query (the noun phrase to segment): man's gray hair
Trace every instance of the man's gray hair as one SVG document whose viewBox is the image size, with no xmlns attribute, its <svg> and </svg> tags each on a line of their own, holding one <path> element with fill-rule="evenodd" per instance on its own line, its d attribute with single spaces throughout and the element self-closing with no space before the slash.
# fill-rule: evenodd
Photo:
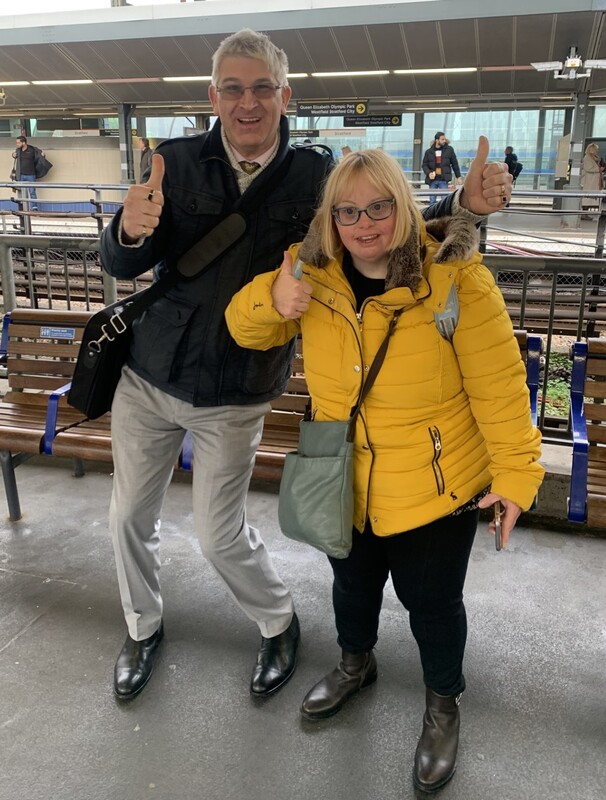
<svg viewBox="0 0 606 800">
<path fill-rule="evenodd" d="M 219 77 L 220 66 L 223 60 L 228 57 L 238 57 L 255 58 L 264 62 L 275 79 L 282 86 L 288 85 L 287 75 L 288 71 L 288 60 L 285 52 L 274 44 L 266 34 L 260 33 L 247 28 L 234 33 L 223 40 L 213 55 L 212 62 L 212 83 L 216 87 Z"/>
</svg>

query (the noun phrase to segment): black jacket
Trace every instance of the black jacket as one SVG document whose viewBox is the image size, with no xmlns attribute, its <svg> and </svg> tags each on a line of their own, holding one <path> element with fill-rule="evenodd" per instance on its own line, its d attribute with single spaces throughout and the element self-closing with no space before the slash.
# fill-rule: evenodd
<svg viewBox="0 0 606 800">
<path fill-rule="evenodd" d="M 32 145 L 27 144 L 27 148 L 33 150 L 34 172 L 36 179 L 43 177 L 49 172 L 53 165 L 45 156 L 42 150 Z M 22 176 L 21 165 L 21 157 L 23 153 L 22 148 L 17 148 L 14 154 L 15 161 L 13 171 L 15 180 L 20 181 Z"/>
<path fill-rule="evenodd" d="M 200 406 L 261 403 L 284 392 L 290 369 L 292 345 L 263 352 L 239 348 L 228 333 L 223 314 L 232 296 L 255 276 L 281 264 L 285 248 L 304 237 L 314 212 L 318 194 L 332 162 L 329 156 L 308 149 L 293 151 L 289 144 L 287 121 L 282 118 L 278 154 L 244 194 L 257 192 L 288 157 L 293 156 L 287 174 L 264 202 L 249 213 L 247 231 L 239 241 L 198 279 L 178 284 L 160 299 L 134 324 L 134 333 L 128 365 L 141 377 L 171 395 Z M 241 197 L 235 175 L 222 145 L 220 121 L 207 134 L 164 141 L 156 150 L 165 159 L 164 206 L 159 227 L 140 249 L 119 246 L 117 236 L 120 211 L 101 236 L 101 255 L 104 269 L 115 277 L 134 278 L 157 264 L 157 274 L 174 267 L 178 258 L 228 214 Z"/>
<path fill-rule="evenodd" d="M 441 149 L 442 153 L 441 158 L 441 175 L 434 178 L 433 180 L 442 180 L 451 183 L 453 170 L 456 178 L 460 178 L 461 174 L 457 158 L 454 150 L 450 145 L 446 144 Z M 422 166 L 426 176 L 425 183 L 429 185 L 433 181 L 429 177 L 429 172 L 435 172 L 437 164 L 435 144 L 425 151 Z"/>
<path fill-rule="evenodd" d="M 506 155 L 504 160 L 508 168 L 509 174 L 514 175 L 515 170 L 515 166 L 518 160 L 517 154 L 512 153 Z"/>
<path fill-rule="evenodd" d="M 296 149 L 285 177 L 264 202 L 249 214 L 247 231 L 239 241 L 198 279 L 179 284 L 153 304 L 136 323 L 128 364 L 141 377 L 167 393 L 198 406 L 243 405 L 263 402 L 283 394 L 290 372 L 294 343 L 263 352 L 239 347 L 230 336 L 223 315 L 232 296 L 258 274 L 278 267 L 288 246 L 303 239 L 312 218 L 326 177 L 333 164 L 330 157 L 309 149 Z M 139 249 L 119 246 L 117 234 L 121 210 L 101 235 L 101 256 L 104 269 L 115 277 L 133 279 L 157 264 L 157 274 L 174 267 L 176 260 L 228 213 L 240 197 L 236 178 L 223 148 L 219 120 L 207 134 L 164 141 L 156 150 L 166 160 L 163 190 L 165 202 L 159 226 Z M 287 120 L 281 119 L 279 153 L 242 197 L 258 191 L 294 150 L 289 144 Z M 450 214 L 451 197 L 428 211 L 428 216 Z"/>
</svg>

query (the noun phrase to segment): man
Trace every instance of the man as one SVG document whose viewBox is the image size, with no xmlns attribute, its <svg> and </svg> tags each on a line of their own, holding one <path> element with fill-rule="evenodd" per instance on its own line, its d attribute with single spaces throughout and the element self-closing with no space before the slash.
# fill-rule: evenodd
<svg viewBox="0 0 606 800">
<path fill-rule="evenodd" d="M 448 143 L 444 132 L 437 132 L 431 146 L 425 151 L 422 166 L 426 176 L 425 182 L 431 188 L 447 189 L 452 179 L 452 172 L 454 171 L 457 185 L 462 185 L 462 180 L 458 162 L 454 149 Z M 436 196 L 432 195 L 429 199 L 431 204 L 435 202 Z"/>
<path fill-rule="evenodd" d="M 285 114 L 290 96 L 287 56 L 264 35 L 246 29 L 226 38 L 215 53 L 209 95 L 218 121 L 208 133 L 165 141 L 158 146 L 147 183 L 130 187 L 123 206 L 101 237 L 103 268 L 116 277 L 133 278 L 155 265 L 161 275 L 242 199 L 251 199 L 245 235 L 194 281 L 178 284 L 134 324 L 132 347 L 112 407 L 114 485 L 110 515 L 120 592 L 129 633 L 114 668 L 114 692 L 122 700 L 140 693 L 151 676 L 156 650 L 163 636 L 162 605 L 159 582 L 159 536 L 161 507 L 186 430 L 192 434 L 194 454 L 193 493 L 195 527 L 204 552 L 245 614 L 259 626 L 262 639 L 249 690 L 256 697 L 268 696 L 285 684 L 294 673 L 300 628 L 290 594 L 277 574 L 258 531 L 247 523 L 245 503 L 256 451 L 270 400 L 283 393 L 291 368 L 292 346 L 261 352 L 239 348 L 228 333 L 223 314 L 231 298 L 250 278 L 279 264 L 289 243 L 302 240 L 315 211 L 318 190 L 333 163 L 329 156 L 309 148 L 291 148 Z M 482 140 L 483 154 L 471 173 L 463 202 L 481 214 L 496 210 L 507 200 L 510 180 L 503 164 L 484 166 L 489 142 Z M 458 199 L 449 197 L 436 213 L 458 209 Z M 261 203 L 253 200 L 273 180 L 274 184 Z"/>
<path fill-rule="evenodd" d="M 48 173 L 52 165 L 46 158 L 44 152 L 35 146 L 29 145 L 25 136 L 20 136 L 16 138 L 16 149 L 12 155 L 15 160 L 14 166 L 11 176 L 15 181 L 30 182 L 34 183 L 36 179 L 42 177 Z M 27 190 L 30 198 L 33 202 L 37 200 L 37 195 L 35 185 Z M 36 210 L 36 206 L 32 205 L 30 210 Z"/>
<path fill-rule="evenodd" d="M 140 148 L 141 152 L 140 163 L 140 177 L 142 179 L 147 170 L 151 168 L 151 164 L 152 150 L 148 138 L 144 137 L 140 139 Z"/>
<path fill-rule="evenodd" d="M 507 166 L 509 174 L 512 176 L 514 186 L 519 175 L 523 169 L 523 165 L 518 161 L 518 157 L 513 151 L 513 147 L 508 145 L 505 149 L 505 157 L 504 161 Z"/>
</svg>

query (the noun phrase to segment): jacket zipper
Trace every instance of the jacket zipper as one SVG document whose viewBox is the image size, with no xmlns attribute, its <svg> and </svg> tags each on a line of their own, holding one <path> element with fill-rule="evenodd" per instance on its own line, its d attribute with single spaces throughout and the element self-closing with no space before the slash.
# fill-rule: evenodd
<svg viewBox="0 0 606 800">
<path fill-rule="evenodd" d="M 429 432 L 432 440 L 434 455 L 433 453 L 432 465 L 439 495 L 443 495 L 445 491 L 445 483 L 443 474 L 439 462 L 442 450 L 441 434 L 437 427 L 429 427 Z"/>
</svg>

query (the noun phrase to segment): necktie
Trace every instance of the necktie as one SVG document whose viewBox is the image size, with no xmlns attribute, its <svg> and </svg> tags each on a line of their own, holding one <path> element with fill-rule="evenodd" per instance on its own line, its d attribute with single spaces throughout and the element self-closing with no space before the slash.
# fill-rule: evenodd
<svg viewBox="0 0 606 800">
<path fill-rule="evenodd" d="M 260 167 L 260 164 L 256 162 L 240 161 L 239 164 L 243 170 L 245 172 L 250 175 L 257 171 Z"/>
</svg>

